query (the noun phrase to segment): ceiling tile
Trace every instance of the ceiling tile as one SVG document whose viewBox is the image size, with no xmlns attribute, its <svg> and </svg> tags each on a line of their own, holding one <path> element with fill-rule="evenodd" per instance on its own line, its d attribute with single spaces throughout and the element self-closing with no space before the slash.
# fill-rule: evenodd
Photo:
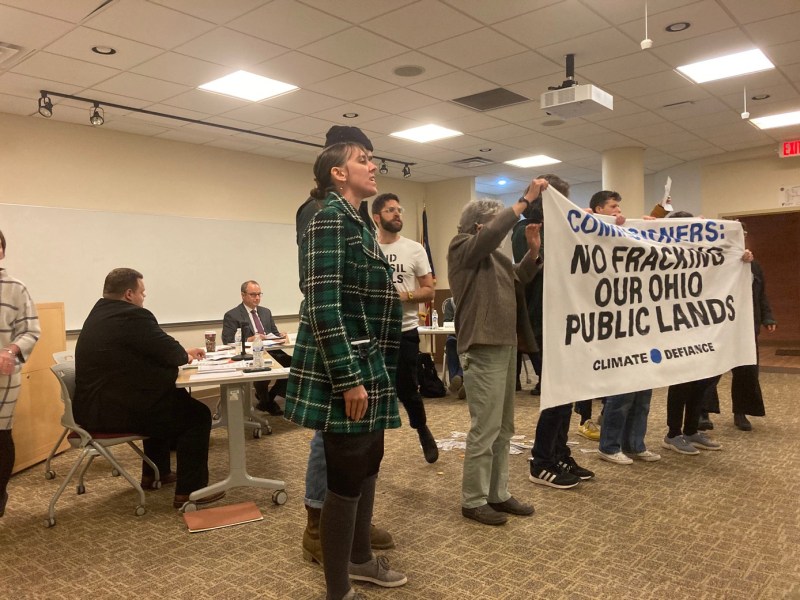
<svg viewBox="0 0 800 600">
<path fill-rule="evenodd" d="M 797 40 L 792 42 L 764 47 L 761 48 L 772 62 L 777 66 L 800 63 L 800 41 Z"/>
<path fill-rule="evenodd" d="M 313 113 L 312 116 L 329 121 L 332 124 L 351 124 L 355 126 L 361 127 L 366 123 L 378 119 L 390 117 L 390 113 L 383 111 L 370 108 L 360 104 L 348 103 L 346 104 L 339 104 L 331 108 Z M 356 113 L 359 117 L 351 118 L 346 118 L 342 116 L 346 113 Z"/>
<path fill-rule="evenodd" d="M 626 23 L 644 16 L 644 3 L 618 2 L 609 2 L 609 0 L 582 0 L 583 4 L 600 14 L 607 20 L 612 23 L 617 24 Z M 699 0 L 659 0 L 648 3 L 648 11 L 651 16 L 670 10 L 697 2 Z"/>
<path fill-rule="evenodd" d="M 136 98 L 158 102 L 186 91 L 189 89 L 185 86 L 128 72 L 124 72 L 104 81 L 94 87 L 99 90 Z"/>
<path fill-rule="evenodd" d="M 149 0 L 152 2 L 183 13 L 190 14 L 201 19 L 218 24 L 223 24 L 248 12 L 270 1 L 271 0 L 226 0 L 222 2 L 218 0 Z"/>
<path fill-rule="evenodd" d="M 52 80 L 84 87 L 88 87 L 117 75 L 119 71 L 115 69 L 43 52 L 37 52 L 15 66 L 12 71 L 20 74 Z"/>
<path fill-rule="evenodd" d="M 667 72 L 671 67 L 649 52 L 637 53 L 585 66 L 576 65 L 576 73 L 579 83 L 593 83 L 600 86 L 637 77 L 649 75 L 659 72 Z"/>
<path fill-rule="evenodd" d="M 487 29 L 479 29 L 422 48 L 421 51 L 447 63 L 463 68 L 467 68 L 525 52 L 525 47 L 503 35 Z"/>
<path fill-rule="evenodd" d="M 231 68 L 208 62 L 173 52 L 164 53 L 132 69 L 131 72 L 166 81 L 170 81 L 188 86 L 195 87 L 224 76 L 232 72 Z"/>
<path fill-rule="evenodd" d="M 0 104 L 4 113 L 31 116 L 37 112 L 37 107 L 36 103 L 32 102 L 30 98 L 4 94 L 0 93 Z"/>
<path fill-rule="evenodd" d="M 641 143 L 623 134 L 614 132 L 607 133 L 584 136 L 586 137 L 576 142 L 583 146 L 601 152 L 611 149 L 619 148 L 636 147 L 641 145 Z"/>
<path fill-rule="evenodd" d="M 653 49 L 669 44 L 703 36 L 723 30 L 733 28 L 736 24 L 716 0 L 702 0 L 678 8 L 648 15 L 648 36 L 654 41 Z M 641 10 L 639 19 L 620 25 L 620 29 L 634 39 L 639 40 L 644 39 L 644 11 Z M 691 23 L 691 27 L 680 32 L 671 33 L 664 30 L 669 24 L 684 21 Z M 657 5 L 655 1 L 650 5 Z"/>
<path fill-rule="evenodd" d="M 125 0 L 127 1 L 113 3 L 84 22 L 85 26 L 161 48 L 171 49 L 213 28 L 211 23 L 141 0 Z"/>
<path fill-rule="evenodd" d="M 178 47 L 174 51 L 178 53 L 236 69 L 245 69 L 287 52 L 287 49 L 252 36 L 226 28 L 220 27 L 202 35 Z"/>
<path fill-rule="evenodd" d="M 516 18 L 496 24 L 493 28 L 526 45 L 532 49 L 579 37 L 608 27 L 609 23 L 592 11 L 586 8 L 576 0 L 566 0 L 555 5 L 545 7 Z M 567 19 L 564 14 L 570 14 Z"/>
<path fill-rule="evenodd" d="M 729 12 L 733 14 L 734 18 L 740 23 L 748 23 L 756 21 L 760 21 L 774 17 L 791 13 L 797 11 L 797 4 L 796 0 L 759 0 L 756 2 L 752 0 L 722 0 L 722 3 Z"/>
<path fill-rule="evenodd" d="M 241 17 L 230 22 L 226 25 L 231 28 L 288 48 L 298 48 L 333 34 L 350 26 L 347 22 L 312 8 L 291 0 L 275 0 Z"/>
<path fill-rule="evenodd" d="M 604 85 L 603 89 L 609 93 L 631 99 L 656 93 L 671 90 L 690 87 L 696 85 L 687 79 L 673 70 L 666 70 L 650 75 L 646 75 Z"/>
<path fill-rule="evenodd" d="M 139 122 L 129 119 L 116 119 L 106 122 L 103 126 L 103 130 L 109 129 L 137 135 L 151 136 L 168 131 L 167 129 L 143 122 Z"/>
<path fill-rule="evenodd" d="M 296 113 L 274 108 L 263 103 L 248 103 L 248 105 L 224 113 L 225 117 L 239 120 L 260 125 L 273 125 L 280 122 L 293 119 L 297 117 Z"/>
<path fill-rule="evenodd" d="M 411 89 L 419 92 L 443 100 L 448 100 L 485 91 L 492 89 L 496 86 L 485 80 L 474 76 L 462 71 L 456 72 L 433 79 L 408 86 Z"/>
<path fill-rule="evenodd" d="M 37 100 L 40 96 L 40 90 L 44 90 L 57 91 L 68 94 L 76 94 L 81 91 L 82 87 L 57 82 L 37 77 L 32 77 L 10 72 L 0 73 L 0 93 L 23 97 L 27 97 L 32 104 L 36 104 Z M 61 100 L 53 96 L 52 100 L 55 105 Z"/>
<path fill-rule="evenodd" d="M 735 28 L 716 32 L 700 37 L 695 37 L 674 43 L 666 44 L 655 44 L 648 52 L 658 57 L 671 68 L 736 52 L 752 49 L 755 44 L 740 30 Z"/>
<path fill-rule="evenodd" d="M 425 123 L 405 117 L 397 115 L 390 115 L 387 117 L 381 117 L 377 119 L 364 122 L 364 127 L 376 132 L 388 135 L 393 132 L 400 131 L 425 124 Z M 390 138 L 394 141 L 396 138 Z"/>
<path fill-rule="evenodd" d="M 445 5 L 435 0 L 421 0 L 416 3 L 405 7 L 401 10 L 395 11 L 365 22 L 363 26 L 367 29 L 387 38 L 414 48 L 418 48 L 479 28 L 480 23 Z M 422 27 L 423 23 L 435 23 L 434 27 Z"/>
<path fill-rule="evenodd" d="M 121 70 L 128 69 L 162 53 L 162 49 L 132 41 L 121 37 L 84 27 L 78 27 L 49 45 L 45 50 L 52 54 L 56 54 Z M 109 55 L 97 54 L 90 49 L 96 46 L 107 46 L 115 49 L 117 54 Z"/>
<path fill-rule="evenodd" d="M 398 86 L 406 86 L 454 72 L 456 68 L 417 52 L 408 52 L 359 69 L 362 73 L 394 84 Z M 393 72 L 399 67 L 410 65 L 422 67 L 424 71 L 419 75 L 411 77 L 397 75 Z"/>
<path fill-rule="evenodd" d="M 21 46 L 24 50 L 41 49 L 57 38 L 65 34 L 74 27 L 70 23 L 45 16 L 28 12 L 11 7 L 0 5 L 0 38 L 3 42 Z"/>
<path fill-rule="evenodd" d="M 492 24 L 525 14 L 532 11 L 560 2 L 562 0 L 504 0 L 500 2 L 488 2 L 484 0 L 443 0 L 455 9 L 468 15 L 486 24 Z"/>
<path fill-rule="evenodd" d="M 438 103 L 438 99 L 404 88 L 398 88 L 393 90 L 361 99 L 358 103 L 389 113 L 403 113 L 430 105 Z"/>
<path fill-rule="evenodd" d="M 169 98 L 164 101 L 165 104 L 178 107 L 214 115 L 223 112 L 250 105 L 250 102 L 243 100 L 195 89 L 192 89 L 183 93 Z"/>
<path fill-rule="evenodd" d="M 341 101 L 335 98 L 307 90 L 299 89 L 264 101 L 271 107 L 289 111 L 294 113 L 305 114 L 311 114 L 341 105 Z"/>
<path fill-rule="evenodd" d="M 156 135 L 158 138 L 194 144 L 204 144 L 218 138 L 220 136 L 208 127 L 208 132 L 193 131 L 183 127 L 176 129 L 172 129 Z"/>
<path fill-rule="evenodd" d="M 470 73 L 499 85 L 504 86 L 528 80 L 546 75 L 552 75 L 549 80 L 560 83 L 560 78 L 555 75 L 559 73 L 564 73 L 565 67 L 557 62 L 546 58 L 535 52 L 529 51 L 523 53 L 475 66 L 468 69 Z"/>
<path fill-rule="evenodd" d="M 800 10 L 793 13 L 757 22 L 745 26 L 746 31 L 750 34 L 757 44 L 772 45 L 794 41 L 800 28 Z"/>
<path fill-rule="evenodd" d="M 263 62 L 249 70 L 257 74 L 293 84 L 303 88 L 313 84 L 347 72 L 347 69 L 319 59 L 297 52 L 290 52 Z"/>
<path fill-rule="evenodd" d="M 13 6 L 41 15 L 63 20 L 72 23 L 78 23 L 94 11 L 102 2 L 102 0 L 74 0 L 55 2 L 51 0 L 3 0 L 2 4 Z M 0 24 L 3 20 L 2 13 L 0 13 Z"/>
<path fill-rule="evenodd" d="M 417 1 L 418 0 L 371 0 L 367 3 L 362 0 L 337 0 L 333 3 L 329 0 L 302 0 L 306 4 L 312 6 L 322 11 L 327 12 L 347 21 L 353 23 L 359 23 L 376 17 Z"/>
<path fill-rule="evenodd" d="M 301 134 L 308 135 L 320 138 L 324 138 L 326 133 L 331 126 L 328 121 L 311 117 L 304 116 L 292 119 L 276 122 L 274 126 L 291 134 L 293 134 L 286 137 L 292 137 L 296 134 Z"/>
<path fill-rule="evenodd" d="M 373 33 L 360 28 L 353 27 L 301 48 L 302 52 L 315 56 L 323 57 L 328 61 L 350 69 L 357 69 L 366 65 L 380 62 L 386 59 L 406 52 L 406 48 Z"/>
<path fill-rule="evenodd" d="M 311 90 L 315 91 L 345 100 L 353 101 L 387 91 L 394 88 L 394 86 L 386 82 L 352 71 L 347 73 L 333 77 L 324 81 L 307 86 Z"/>
<path fill-rule="evenodd" d="M 565 64 L 565 55 L 569 53 L 575 54 L 575 62 L 576 66 L 588 65 L 610 59 L 641 52 L 639 42 L 611 27 L 559 43 L 540 47 L 537 52 L 559 64 Z"/>
</svg>

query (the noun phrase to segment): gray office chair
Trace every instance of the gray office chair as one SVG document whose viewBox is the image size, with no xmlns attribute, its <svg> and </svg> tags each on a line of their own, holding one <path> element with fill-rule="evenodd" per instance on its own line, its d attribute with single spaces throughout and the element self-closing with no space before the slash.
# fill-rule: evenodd
<svg viewBox="0 0 800 600">
<path fill-rule="evenodd" d="M 69 429 L 65 427 L 57 441 L 51 450 L 46 460 L 44 473 L 45 479 L 50 480 L 54 479 L 56 475 L 55 471 L 51 467 L 51 463 L 53 458 L 69 432 Z M 74 362 L 74 353 L 71 351 L 61 351 L 53 353 L 53 358 L 57 364 L 68 362 Z"/>
<path fill-rule="evenodd" d="M 50 501 L 48 517 L 45 523 L 46 528 L 55 526 L 55 504 L 80 467 L 76 491 L 78 495 L 86 493 L 84 479 L 87 471 L 96 456 L 101 456 L 111 463 L 114 474 L 121 474 L 139 494 L 139 502 L 135 510 L 135 515 L 140 516 L 146 513 L 146 501 L 144 492 L 139 482 L 130 475 L 115 458 L 110 448 L 116 445 L 127 444 L 153 469 L 155 477 L 154 489 L 160 487 L 160 474 L 157 467 L 134 442 L 146 439 L 146 436 L 130 433 L 92 433 L 79 426 L 74 420 L 72 408 L 72 396 L 75 390 L 75 363 L 71 361 L 51 366 L 51 369 L 58 379 L 61 387 L 61 398 L 64 403 L 64 412 L 61 422 L 68 431 L 67 438 L 72 447 L 81 450 L 79 457 Z"/>
</svg>

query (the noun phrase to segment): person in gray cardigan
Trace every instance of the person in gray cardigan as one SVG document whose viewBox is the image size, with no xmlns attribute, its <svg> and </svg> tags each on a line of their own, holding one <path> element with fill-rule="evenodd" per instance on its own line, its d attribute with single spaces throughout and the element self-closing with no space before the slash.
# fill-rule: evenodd
<svg viewBox="0 0 800 600">
<path fill-rule="evenodd" d="M 507 520 L 507 514 L 530 515 L 534 512 L 533 506 L 519 502 L 508 492 L 508 461 L 510 440 L 514 432 L 514 407 L 517 339 L 517 324 L 527 324 L 525 307 L 519 315 L 515 282 L 529 282 L 539 269 L 540 225 L 531 225 L 526 229 L 529 251 L 519 264 L 513 265 L 508 255 L 499 248 L 528 205 L 524 197 L 507 209 L 495 200 L 476 200 L 464 205 L 457 232 L 448 249 L 448 276 L 457 308 L 455 326 L 458 333 L 457 344 L 463 370 L 471 423 L 467 438 L 462 481 L 462 515 L 486 525 L 503 525 Z M 548 185 L 547 180 L 537 179 L 530 184 L 535 197 Z"/>
</svg>

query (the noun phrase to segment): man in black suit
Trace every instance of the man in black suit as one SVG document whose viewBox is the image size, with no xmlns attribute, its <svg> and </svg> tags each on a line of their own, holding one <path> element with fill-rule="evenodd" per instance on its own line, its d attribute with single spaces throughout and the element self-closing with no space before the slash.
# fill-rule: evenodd
<svg viewBox="0 0 800 600">
<path fill-rule="evenodd" d="M 257 281 L 247 280 L 241 286 L 242 303 L 224 314 L 222 340 L 224 344 L 229 344 L 234 342 L 235 333 L 238 328 L 246 328 L 250 333 L 254 333 L 245 340 L 252 342 L 258 335 L 263 341 L 269 333 L 287 339 L 287 334 L 278 331 L 270 310 L 260 305 L 263 294 Z M 287 379 L 281 379 L 274 383 L 270 391 L 268 381 L 258 381 L 253 383 L 258 401 L 257 409 L 275 416 L 283 415 L 283 411 L 275 400 L 277 396 L 285 397 Z M 270 350 L 268 354 L 283 367 L 291 366 L 291 357 L 281 350 Z"/>
<path fill-rule="evenodd" d="M 179 366 L 203 357 L 206 352 L 200 348 L 184 349 L 179 342 L 164 332 L 151 312 L 143 308 L 145 289 L 142 274 L 132 269 L 120 268 L 111 271 L 105 279 L 102 298 L 93 307 L 82 328 L 75 348 L 76 384 L 73 411 L 76 422 L 86 429 L 99 432 L 134 433 L 150 436 L 143 444 L 145 453 L 159 469 L 162 484 L 176 481 L 174 507 L 180 508 L 192 492 L 208 485 L 208 454 L 211 416 L 208 408 L 175 385 Z M 154 471 L 143 462 L 142 487 L 151 488 L 154 483 Z M 170 445 L 174 440 L 177 452 L 177 474 L 170 471 Z M 198 504 L 212 502 L 224 496 L 224 492 L 198 500 Z"/>
</svg>

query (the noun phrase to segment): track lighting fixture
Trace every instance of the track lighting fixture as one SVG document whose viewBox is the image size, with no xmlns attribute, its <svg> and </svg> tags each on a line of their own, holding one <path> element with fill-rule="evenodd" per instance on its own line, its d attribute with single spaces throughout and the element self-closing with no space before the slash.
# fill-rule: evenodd
<svg viewBox="0 0 800 600">
<path fill-rule="evenodd" d="M 92 126 L 100 126 L 104 124 L 104 109 L 100 107 L 99 103 L 95 102 L 90 110 L 90 116 L 89 121 Z"/>
<path fill-rule="evenodd" d="M 105 121 L 104 107 L 153 116 L 238 133 L 251 135 L 274 140 L 318 148 L 325 148 L 322 144 L 280 136 L 259 131 L 255 131 L 224 124 L 200 120 L 178 115 L 154 111 L 146 109 L 54 91 L 40 90 L 41 96 L 38 100 L 38 111 L 45 119 L 53 116 L 53 104 L 50 96 L 90 104 L 90 112 L 89 121 L 92 126 L 102 126 Z M 411 167 L 417 163 L 375 156 L 374 161 L 380 161 L 379 172 L 384 175 L 389 171 L 387 163 L 391 163 L 404 166 L 402 173 L 405 178 L 411 177 Z"/>
<path fill-rule="evenodd" d="M 38 102 L 38 113 L 42 116 L 46 118 L 52 117 L 53 111 L 53 105 L 51 100 L 46 93 L 42 92 Z"/>
</svg>

